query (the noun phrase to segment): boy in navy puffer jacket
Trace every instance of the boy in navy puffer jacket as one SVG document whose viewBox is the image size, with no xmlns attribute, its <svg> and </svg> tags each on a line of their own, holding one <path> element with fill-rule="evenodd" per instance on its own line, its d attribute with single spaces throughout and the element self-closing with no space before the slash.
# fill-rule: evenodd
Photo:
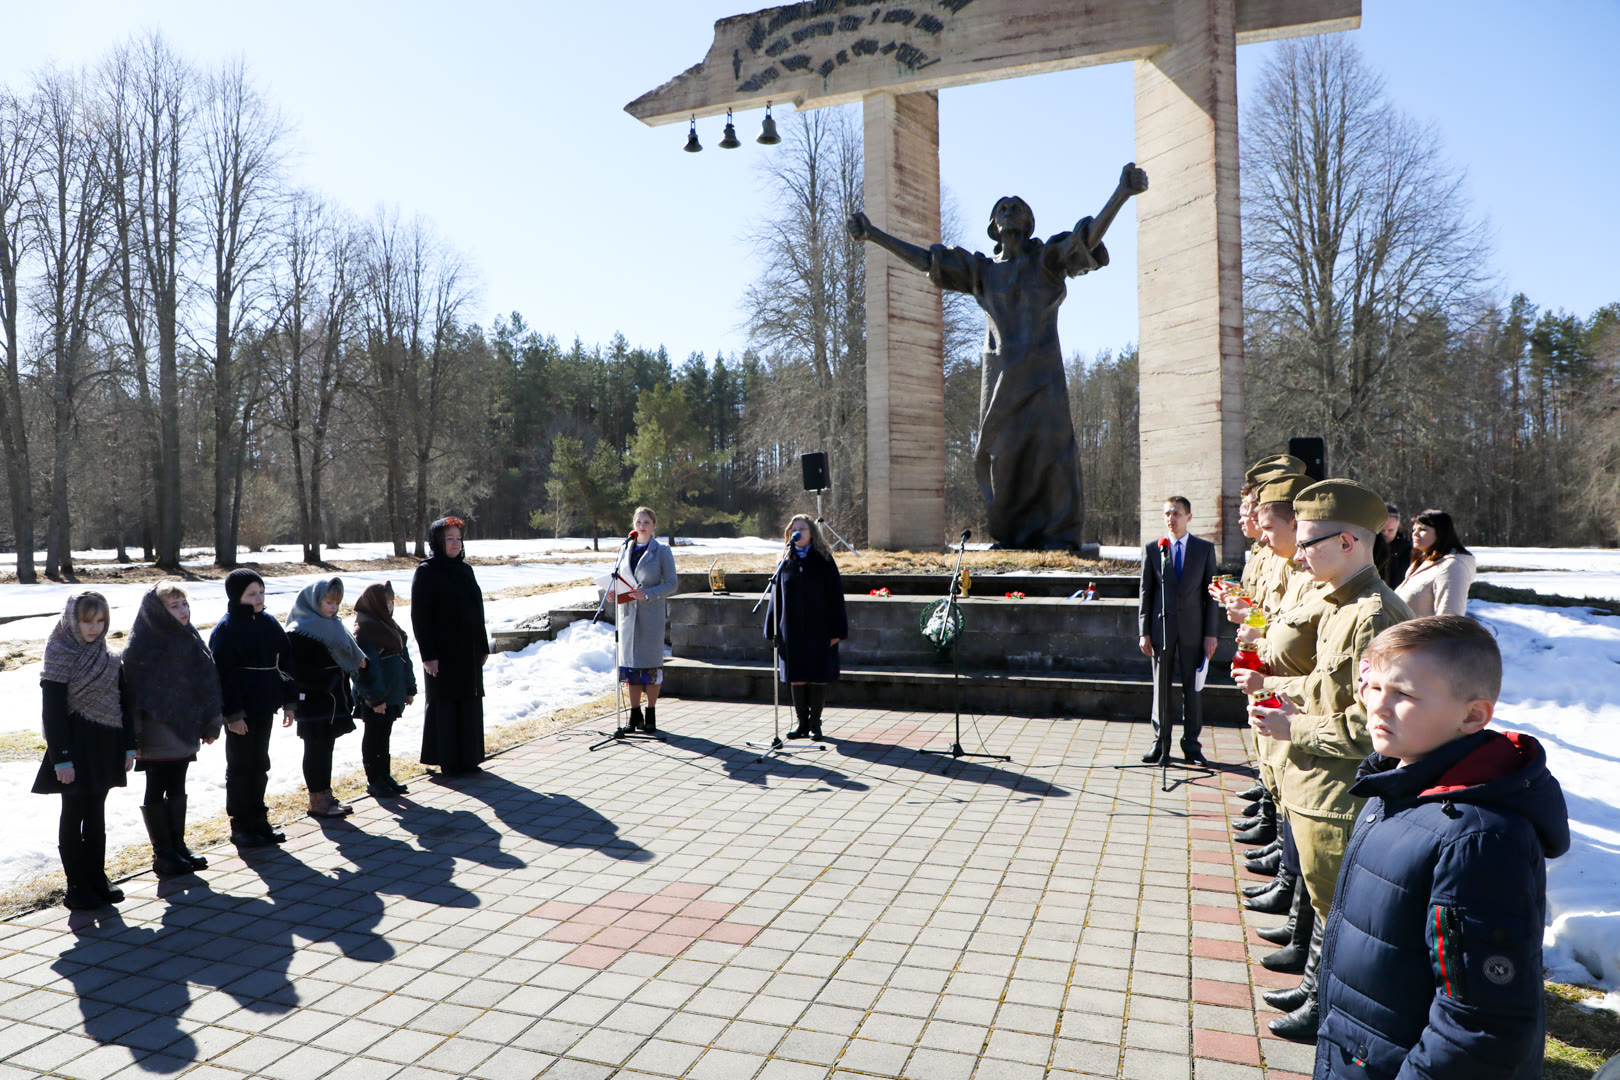
<svg viewBox="0 0 1620 1080">
<path fill-rule="evenodd" d="M 1375 752 L 1364 761 L 1352 793 L 1368 798 L 1348 845 L 1324 937 L 1315 1077 L 1530 1080 L 1542 1076 L 1545 1019 L 1541 952 L 1545 913 L 1545 858 L 1563 855 L 1570 843 L 1562 789 L 1548 771 L 1540 743 L 1522 734 L 1488 731 L 1501 681 L 1501 655 L 1488 628 L 1465 616 L 1443 615 L 1406 621 L 1377 635 L 1362 662 L 1360 691 Z"/>
</svg>

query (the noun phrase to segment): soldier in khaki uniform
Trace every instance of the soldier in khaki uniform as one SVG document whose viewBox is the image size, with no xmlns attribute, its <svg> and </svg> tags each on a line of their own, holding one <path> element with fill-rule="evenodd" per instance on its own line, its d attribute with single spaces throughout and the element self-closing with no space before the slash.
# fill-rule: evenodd
<svg viewBox="0 0 1620 1080">
<path fill-rule="evenodd" d="M 1322 598 L 1325 610 L 1317 624 L 1316 661 L 1310 673 L 1280 687 L 1286 695 L 1283 708 L 1250 707 L 1251 724 L 1259 733 L 1290 743 L 1281 781 L 1281 796 L 1299 849 L 1302 871 L 1317 919 L 1302 984 L 1291 991 L 1268 992 L 1265 999 L 1288 1014 L 1268 1024 L 1274 1034 L 1299 1041 L 1314 1041 L 1317 1020 L 1315 992 L 1321 937 L 1347 840 L 1363 801 L 1350 794 L 1359 763 L 1373 750 L 1364 717 L 1354 699 L 1360 659 L 1374 636 L 1390 625 L 1412 618 L 1412 612 L 1379 577 L 1373 558 L 1373 542 L 1387 515 L 1382 497 L 1354 480 L 1331 479 L 1306 487 L 1294 499 L 1299 556 L 1314 579 L 1328 588 Z"/>
<path fill-rule="evenodd" d="M 1283 570 L 1275 608 L 1267 610 L 1267 622 L 1263 631 L 1245 625 L 1237 630 L 1239 640 L 1253 642 L 1270 675 L 1248 670 L 1233 670 L 1234 681 L 1240 689 L 1252 694 L 1277 693 L 1288 680 L 1306 676 L 1315 666 L 1317 624 L 1326 607 L 1322 598 L 1328 587 L 1317 583 L 1308 572 L 1295 567 L 1297 526 L 1292 499 L 1314 483 L 1309 476 L 1294 473 L 1268 482 L 1261 488 L 1258 518 L 1265 541 Z M 1284 810 L 1277 841 L 1257 853 L 1248 865 L 1251 872 L 1276 874 L 1270 886 L 1247 886 L 1245 904 L 1252 910 L 1289 914 L 1286 924 L 1257 931 L 1262 938 L 1284 947 L 1262 958 L 1262 965 L 1275 971 L 1298 974 L 1303 972 L 1314 927 L 1314 914 L 1303 879 L 1298 854 Z M 1262 778 L 1273 798 L 1280 798 L 1280 782 L 1290 743 L 1255 734 Z"/>
</svg>

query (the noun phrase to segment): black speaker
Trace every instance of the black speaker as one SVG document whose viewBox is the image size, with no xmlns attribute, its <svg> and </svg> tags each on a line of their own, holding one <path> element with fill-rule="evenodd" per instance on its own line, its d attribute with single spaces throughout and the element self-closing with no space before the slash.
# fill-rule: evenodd
<svg viewBox="0 0 1620 1080">
<path fill-rule="evenodd" d="M 803 486 L 805 491 L 818 491 L 828 488 L 827 456 L 825 452 L 813 452 L 801 455 L 801 462 L 803 473 Z"/>
<path fill-rule="evenodd" d="M 1325 461 L 1325 440 L 1319 437 L 1291 437 L 1288 443 L 1288 453 L 1304 461 L 1307 474 L 1315 481 L 1320 481 L 1326 478 Z"/>
</svg>

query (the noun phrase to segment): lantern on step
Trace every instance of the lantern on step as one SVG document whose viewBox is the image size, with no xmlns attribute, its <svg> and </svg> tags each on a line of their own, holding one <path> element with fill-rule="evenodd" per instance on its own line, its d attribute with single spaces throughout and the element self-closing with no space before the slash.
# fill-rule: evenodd
<svg viewBox="0 0 1620 1080">
<path fill-rule="evenodd" d="M 709 586 L 712 594 L 727 594 L 724 568 L 720 568 L 718 558 L 710 567 L 708 573 Z"/>
</svg>

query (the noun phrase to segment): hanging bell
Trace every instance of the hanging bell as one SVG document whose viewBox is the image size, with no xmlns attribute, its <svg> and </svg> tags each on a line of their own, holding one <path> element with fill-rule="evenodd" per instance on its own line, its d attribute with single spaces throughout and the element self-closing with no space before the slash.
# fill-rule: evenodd
<svg viewBox="0 0 1620 1080">
<path fill-rule="evenodd" d="M 781 142 L 781 138 L 778 132 L 770 110 L 770 106 L 768 102 L 766 115 L 762 123 L 761 132 L 756 141 L 763 145 L 775 145 Z"/>
<path fill-rule="evenodd" d="M 695 153 L 699 152 L 703 149 L 699 140 L 695 125 L 695 115 L 691 122 L 688 138 L 683 149 L 689 153 Z"/>
<path fill-rule="evenodd" d="M 734 149 L 740 147 L 740 142 L 737 138 L 732 118 L 732 111 L 728 109 L 726 122 L 724 129 L 723 136 L 718 145 L 724 149 Z"/>
</svg>

